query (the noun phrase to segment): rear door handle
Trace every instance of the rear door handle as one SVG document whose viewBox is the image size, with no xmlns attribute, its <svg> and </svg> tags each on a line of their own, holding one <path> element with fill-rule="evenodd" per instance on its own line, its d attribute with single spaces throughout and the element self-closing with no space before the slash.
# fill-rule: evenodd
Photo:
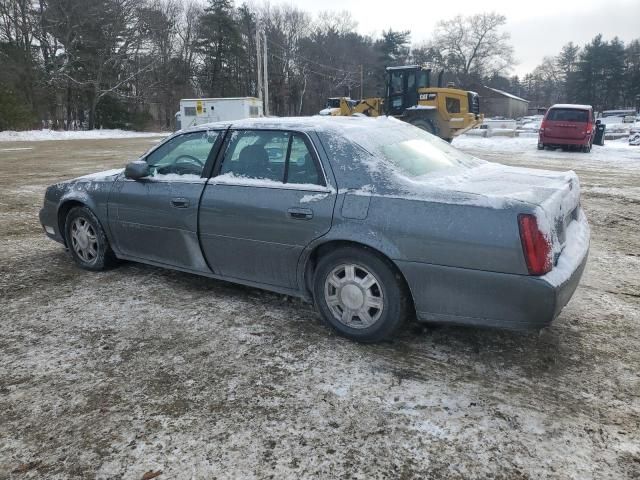
<svg viewBox="0 0 640 480">
<path fill-rule="evenodd" d="M 187 208 L 189 205 L 189 201 L 185 198 L 179 197 L 175 197 L 171 199 L 171 203 L 173 207 L 180 208 Z"/>
<path fill-rule="evenodd" d="M 294 219 L 307 220 L 313 218 L 313 210 L 306 208 L 301 208 L 293 207 L 288 209 L 288 216 Z"/>
</svg>

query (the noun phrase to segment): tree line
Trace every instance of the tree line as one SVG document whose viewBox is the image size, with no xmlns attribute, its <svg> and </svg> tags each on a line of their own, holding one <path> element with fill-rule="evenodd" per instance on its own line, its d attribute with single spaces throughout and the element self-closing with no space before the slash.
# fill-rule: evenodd
<svg viewBox="0 0 640 480">
<path fill-rule="evenodd" d="M 390 29 L 375 37 L 357 33 L 357 24 L 348 12 L 325 12 L 314 16 L 292 5 L 246 4 L 236 5 L 229 0 L 0 0 L 0 129 L 31 128 L 45 124 L 60 128 L 172 128 L 180 98 L 258 96 L 256 31 L 264 31 L 268 55 L 270 111 L 275 115 L 307 115 L 317 113 L 331 96 L 383 96 L 385 85 L 384 67 L 409 63 L 426 63 L 448 72 L 448 79 L 464 88 L 483 82 L 540 103 L 574 99 L 613 107 L 624 104 L 638 92 L 638 41 L 625 46 L 618 40 L 604 41 L 566 52 L 566 60 L 550 59 L 522 80 L 508 75 L 514 63 L 514 52 L 504 28 L 506 17 L 495 13 L 459 16 L 438 23 L 429 42 L 411 47 L 411 32 Z"/>
<path fill-rule="evenodd" d="M 640 108 L 640 39 L 636 39 L 626 44 L 617 38 L 607 41 L 599 34 L 588 43 L 581 47 L 571 42 L 565 45 L 557 56 L 544 58 L 542 63 L 531 72 L 523 77 L 496 75 L 488 79 L 488 85 L 530 100 L 530 106 L 547 107 L 555 103 L 569 103 L 590 104 L 599 112 L 609 109 Z"/>
</svg>

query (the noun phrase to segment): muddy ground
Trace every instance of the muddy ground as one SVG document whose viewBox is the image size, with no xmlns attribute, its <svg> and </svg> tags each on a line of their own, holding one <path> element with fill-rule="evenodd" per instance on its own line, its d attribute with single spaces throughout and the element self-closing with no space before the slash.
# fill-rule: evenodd
<svg viewBox="0 0 640 480">
<path fill-rule="evenodd" d="M 190 275 L 131 263 L 101 274 L 78 270 L 60 245 L 46 239 L 36 218 L 46 186 L 59 180 L 118 166 L 151 146 L 154 139 L 0 142 L 0 478 L 142 478 L 146 471 L 161 472 L 160 479 L 238 478 L 605 479 L 640 478 L 640 151 L 624 151 L 624 161 L 616 162 L 621 149 L 588 154 L 478 147 L 477 142 L 459 145 L 487 158 L 513 164 L 578 171 L 583 185 L 583 203 L 593 227 L 589 265 L 575 296 L 550 329 L 528 334 L 470 328 L 409 326 L 395 342 L 378 345 L 358 345 L 334 335 L 307 304 L 283 296 Z"/>
</svg>

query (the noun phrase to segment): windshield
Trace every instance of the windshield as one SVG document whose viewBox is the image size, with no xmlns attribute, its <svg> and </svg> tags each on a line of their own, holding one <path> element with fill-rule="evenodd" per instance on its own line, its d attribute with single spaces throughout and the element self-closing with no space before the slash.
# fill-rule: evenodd
<svg viewBox="0 0 640 480">
<path fill-rule="evenodd" d="M 378 131 L 373 131 L 364 138 L 360 134 L 352 140 L 373 155 L 389 163 L 400 174 L 413 178 L 441 171 L 455 169 L 467 169 L 480 165 L 483 161 L 456 149 L 448 143 L 433 135 L 407 124 L 400 124 Z"/>
</svg>

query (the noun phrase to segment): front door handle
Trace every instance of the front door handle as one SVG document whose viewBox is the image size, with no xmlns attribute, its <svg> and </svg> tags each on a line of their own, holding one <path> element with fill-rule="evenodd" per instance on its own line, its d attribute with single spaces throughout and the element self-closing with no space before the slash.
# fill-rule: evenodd
<svg viewBox="0 0 640 480">
<path fill-rule="evenodd" d="M 185 198 L 179 197 L 175 197 L 171 199 L 171 203 L 173 207 L 180 208 L 187 208 L 189 205 L 189 201 Z"/>
<path fill-rule="evenodd" d="M 288 209 L 288 216 L 294 219 L 307 220 L 313 218 L 313 210 L 306 208 L 302 208 L 294 207 Z"/>
</svg>

